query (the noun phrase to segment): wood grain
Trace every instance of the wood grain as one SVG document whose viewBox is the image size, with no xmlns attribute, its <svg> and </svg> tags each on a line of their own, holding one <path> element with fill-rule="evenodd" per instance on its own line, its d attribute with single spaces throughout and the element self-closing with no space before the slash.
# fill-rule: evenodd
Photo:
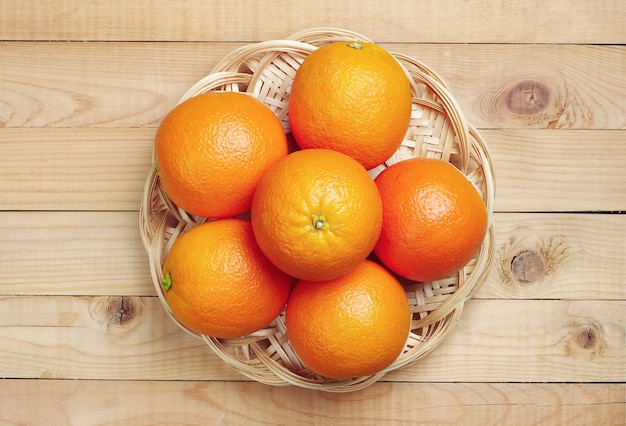
<svg viewBox="0 0 626 426">
<path fill-rule="evenodd" d="M 93 210 L 139 211 L 145 182 L 152 163 L 152 151 L 155 129 L 105 129 L 97 128 L 91 129 L 71 128 L 25 129 L 3 128 L 0 132 L 0 155 L 9 160 L 4 168 L 0 169 L 0 207 L 9 210 L 73 210 L 78 211 Z"/>
<path fill-rule="evenodd" d="M 34 212 L 24 213 L 0 212 L 0 227 L 2 231 L 2 243 L 0 247 L 0 269 L 12 272 L 0 275 L 0 286 L 2 294 L 91 295 L 95 294 L 118 295 L 154 295 L 147 259 L 139 233 L 139 215 L 135 212 Z"/>
<path fill-rule="evenodd" d="M 477 298 L 554 299 L 611 299 L 626 300 L 626 287 L 623 280 L 626 275 L 626 215 L 589 214 L 495 214 L 496 244 L 495 259 L 488 278 L 477 294 Z"/>
<path fill-rule="evenodd" d="M 539 425 L 623 425 L 626 397 L 626 387 L 622 384 L 554 384 L 450 383 L 429 384 L 413 383 L 379 383 L 353 394 L 329 394 L 288 387 L 268 387 L 255 383 L 175 381 L 95 381 L 5 380 L 0 383 L 0 398 L 4 405 L 0 418 L 0 422 L 11 424 L 45 425 L 52 424 L 80 425 L 93 424 L 123 425 L 136 424 L 172 424 L 183 425 L 216 424 L 238 425 L 261 424 L 283 425 L 294 424 L 309 425 L 318 424 L 351 425 L 356 424 L 377 426 L 381 424 L 495 425 L 510 424 Z"/>
<path fill-rule="evenodd" d="M 3 237 L 3 243 L 0 247 L 0 270 L 12 272 L 0 275 L 0 295 L 97 295 L 146 296 L 155 295 L 148 266 L 148 260 L 140 239 L 137 212 L 0 212 L 0 233 Z M 549 298 L 554 299 L 603 299 L 626 300 L 626 287 L 622 284 L 626 272 L 626 215 L 590 214 L 498 214 L 494 216 L 496 233 L 495 260 L 487 280 L 475 297 L 482 298 L 523 299 Z"/>
<path fill-rule="evenodd" d="M 348 28 L 367 33 L 380 40 L 437 42 L 452 43 L 482 43 L 486 42 L 509 43 L 623 43 L 626 37 L 623 23 L 626 19 L 624 4 L 617 0 L 594 3 L 592 12 L 588 4 L 572 1 L 549 2 L 503 1 L 464 2 L 452 0 L 411 2 L 392 0 L 385 2 L 328 1 L 300 3 L 296 6 L 288 2 L 259 3 L 255 6 L 243 0 L 215 0 L 199 3 L 188 0 L 172 2 L 166 0 L 129 2 L 118 0 L 103 3 L 72 0 L 57 0 L 43 4 L 34 0 L 9 0 L 4 2 L 0 22 L 0 40 L 144 40 L 149 41 L 258 40 L 279 38 L 304 28 L 324 26 Z"/>
<path fill-rule="evenodd" d="M 623 46 L 500 45 L 481 45 L 455 46 L 451 49 L 437 47 L 434 52 L 423 53 L 420 45 L 400 46 L 411 56 L 422 60 L 431 67 L 442 72 L 468 120 L 479 128 L 587 129 L 626 129 L 626 51 Z"/>
<path fill-rule="evenodd" d="M 156 297 L 138 298 L 65 296 L 53 297 L 12 296 L 0 298 L 0 306 L 6 308 L 7 319 L 0 320 L 0 338 L 4 362 L 0 369 L 0 377 L 7 378 L 72 379 L 147 379 L 151 380 L 168 379 L 172 380 L 187 379 L 242 380 L 240 376 L 213 354 L 203 342 L 181 330 L 166 314 Z"/>
<path fill-rule="evenodd" d="M 156 127 L 162 118 L 195 82 L 210 72 L 220 59 L 244 43 L 81 43 L 3 42 L 0 56 L 0 125 L 14 127 Z M 626 129 L 626 46 L 526 45 L 490 44 L 486 45 L 395 43 L 382 45 L 392 51 L 408 55 L 427 64 L 445 79 L 468 120 L 476 126 L 484 128 Z"/>
<path fill-rule="evenodd" d="M 5 159 L 5 166 L 0 169 L 0 207 L 9 210 L 138 210 L 151 161 L 154 129 L 52 128 L 0 128 L 0 156 Z M 626 157 L 626 145 L 623 131 L 614 130 L 598 131 L 586 130 L 568 131 L 515 129 L 511 130 L 485 130 L 481 132 L 488 145 L 494 165 L 496 181 L 495 210 L 501 212 L 546 212 L 590 211 L 607 212 L 626 211 L 626 172 L 622 159 Z"/>
<path fill-rule="evenodd" d="M 626 377 L 626 367 L 623 361 L 625 350 L 625 301 L 519 300 L 515 302 L 488 300 L 473 300 L 467 303 L 457 328 L 433 354 L 413 366 L 390 373 L 387 380 L 429 381 L 431 372 L 439 371 L 437 375 L 447 377 L 443 381 L 510 382 L 623 382 Z"/>
<path fill-rule="evenodd" d="M 529 212 L 553 211 L 610 212 L 626 212 L 626 169 L 621 165 L 626 157 L 626 131 L 590 131 L 584 130 L 570 131 L 538 130 L 525 132 L 505 131 L 483 131 L 493 160 L 496 178 L 496 200 L 494 209 L 498 211 Z"/>
<path fill-rule="evenodd" d="M 0 377 L 10 378 L 141 380 L 244 380 L 242 376 L 212 354 L 204 342 L 183 332 L 167 315 L 156 297 L 140 297 L 10 296 L 0 298 L 0 309 L 4 314 L 0 321 L 0 345 L 3 349 L 3 361 L 0 367 Z M 473 300 L 467 303 L 457 327 L 435 351 L 417 364 L 392 372 L 385 377 L 386 381 L 416 382 L 625 382 L 626 366 L 623 361 L 626 346 L 625 301 L 518 300 L 513 303 L 507 300 Z"/>
</svg>

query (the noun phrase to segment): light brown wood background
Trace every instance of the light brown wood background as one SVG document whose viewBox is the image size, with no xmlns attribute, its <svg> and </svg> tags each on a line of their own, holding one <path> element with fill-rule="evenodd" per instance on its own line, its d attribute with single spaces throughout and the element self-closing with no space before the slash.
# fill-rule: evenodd
<svg viewBox="0 0 626 426">
<path fill-rule="evenodd" d="M 153 424 L 537 424 L 624 425 L 626 416 L 626 3 L 619 1 L 465 1 L 461 0 L 364 2 L 350 1 L 160 1 L 2 0 L 0 10 L 0 352 L 0 424 L 30 425 Z M 458 327 L 436 351 L 422 362 L 387 375 L 384 380 L 356 393 L 332 394 L 289 387 L 270 387 L 246 380 L 171 322 L 156 299 L 138 229 L 138 209 L 151 159 L 152 138 L 160 120 L 190 86 L 206 74 L 223 55 L 246 43 L 282 37 L 309 27 L 340 27 L 360 32 L 389 49 L 422 60 L 445 78 L 469 121 L 479 128 L 489 146 L 496 172 L 496 260 L 486 283 L 466 307 Z"/>
</svg>

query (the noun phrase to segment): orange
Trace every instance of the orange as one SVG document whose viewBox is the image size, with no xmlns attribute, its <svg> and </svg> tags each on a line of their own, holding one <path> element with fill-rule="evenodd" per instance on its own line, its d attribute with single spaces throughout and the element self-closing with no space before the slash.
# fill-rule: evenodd
<svg viewBox="0 0 626 426">
<path fill-rule="evenodd" d="M 267 106 L 248 95 L 236 92 L 209 92 L 188 99 L 169 112 L 161 123 L 156 134 L 154 145 L 156 165 L 163 189 L 172 201 L 189 213 L 200 216 L 220 218 L 239 215 L 249 210 L 253 193 L 260 177 L 269 166 L 287 154 L 287 144 L 284 130 L 279 120 Z"/>
<path fill-rule="evenodd" d="M 255 241 L 249 220 L 228 218 L 205 222 L 187 231 L 176 239 L 163 265 L 163 283 L 164 295 L 173 315 L 178 321 L 191 330 L 204 335 L 221 338 L 233 338 L 247 335 L 268 325 L 283 309 L 289 294 L 292 278 L 280 271 L 263 255 Z"/>
<path fill-rule="evenodd" d="M 412 98 L 409 79 L 398 61 L 387 51 L 374 43 L 352 41 L 327 44 L 312 52 L 304 61 L 297 71 L 292 85 L 288 106 L 289 121 L 292 133 L 300 148 L 327 148 L 337 150 L 354 158 L 369 170 L 388 159 L 398 149 L 408 130 L 412 106 Z"/>
<path fill-rule="evenodd" d="M 382 205 L 376 186 L 366 170 L 355 160 L 336 151 L 324 149 L 310 149 L 293 152 L 270 168 L 262 178 L 253 197 L 251 212 L 251 220 L 254 233 L 261 249 L 271 261 L 288 274 L 300 279 L 323 280 L 334 278 L 347 272 L 367 257 L 376 243 L 382 224 Z"/>
<path fill-rule="evenodd" d="M 488 216 L 485 205 L 479 193 L 468 179 L 451 164 L 442 160 L 419 158 L 413 158 L 396 163 L 384 170 L 375 180 L 383 203 L 383 225 L 380 237 L 374 252 L 387 267 L 399 275 L 409 279 L 424 282 L 437 280 L 450 276 L 468 263 L 478 250 L 484 238 L 488 222 Z"/>
<path fill-rule="evenodd" d="M 286 311 L 286 330 L 293 349 L 307 367 L 325 377 L 340 379 L 369 375 L 379 372 L 392 364 L 403 350 L 410 330 L 411 314 L 408 300 L 403 288 L 394 276 L 382 266 L 369 260 L 365 260 L 347 274 L 335 279 L 323 282 L 301 281 L 297 283 L 288 301 Z"/>
</svg>

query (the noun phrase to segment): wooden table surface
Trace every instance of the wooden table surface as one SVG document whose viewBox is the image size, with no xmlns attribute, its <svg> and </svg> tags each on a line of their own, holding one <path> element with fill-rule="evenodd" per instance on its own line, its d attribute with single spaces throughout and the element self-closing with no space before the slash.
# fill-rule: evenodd
<svg viewBox="0 0 626 426">
<path fill-rule="evenodd" d="M 418 1 L 248 2 L 241 0 L 185 1 L 2 0 L 0 15 L 0 309 L 0 423 L 25 425 L 156 424 L 546 424 L 623 425 L 626 419 L 626 4 L 621 1 Z M 357 392 L 337 394 L 291 387 L 273 387 L 249 381 L 218 359 L 203 342 L 181 331 L 166 315 L 155 294 L 138 228 L 138 210 L 151 160 L 152 141 L 158 124 L 180 97 L 227 53 L 246 43 L 277 38 L 311 27 L 341 27 L 362 33 L 380 44 L 425 62 L 446 80 L 469 122 L 479 128 L 492 154 L 497 184 L 495 208 L 496 257 L 486 283 L 466 306 L 456 330 L 426 360 L 386 375 L 382 381 Z"/>
</svg>

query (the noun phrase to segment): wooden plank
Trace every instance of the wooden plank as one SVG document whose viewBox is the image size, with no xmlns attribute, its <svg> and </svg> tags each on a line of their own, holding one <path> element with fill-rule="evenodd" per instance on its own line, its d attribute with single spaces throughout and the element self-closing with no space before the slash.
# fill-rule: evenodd
<svg viewBox="0 0 626 426">
<path fill-rule="evenodd" d="M 187 334 L 171 321 L 156 297 L 128 297 L 10 296 L 0 298 L 0 308 L 4 314 L 0 320 L 0 345 L 3 349 L 0 378 L 21 378 L 139 380 L 244 380 L 242 376 L 210 352 L 204 342 Z M 626 366 L 623 361 L 626 345 L 626 301 L 510 300 L 471 300 L 466 305 L 457 327 L 433 353 L 418 363 L 390 373 L 384 379 L 388 381 L 419 382 L 625 382 Z"/>
<path fill-rule="evenodd" d="M 0 275 L 0 286 L 2 294 L 45 294 L 84 295 L 96 294 L 117 295 L 154 295 L 147 259 L 139 233 L 139 215 L 135 212 L 47 212 L 35 213 L 1 212 L 0 219 L 2 234 L 2 243 L 0 247 L 0 269 L 8 272 Z"/>
<path fill-rule="evenodd" d="M 0 170 L 0 207 L 4 210 L 114 210 L 139 211 L 146 179 L 152 164 L 152 151 L 155 129 L 90 129 L 68 128 L 30 129 L 0 128 L 0 155 L 9 160 L 6 166 Z"/>
<path fill-rule="evenodd" d="M 0 47 L 0 127 L 156 127 L 162 118 L 194 83 L 211 71 L 217 62 L 242 43 L 21 43 L 3 42 Z M 383 44 L 390 50 L 403 53 L 425 63 L 445 79 L 468 120 L 477 127 L 486 128 L 625 129 L 626 122 L 626 46 L 527 45 Z"/>
<path fill-rule="evenodd" d="M 0 154 L 6 163 L 0 170 L 0 210 L 138 210 L 143 194 L 145 181 L 151 164 L 154 129 L 51 128 L 41 129 L 0 128 Z M 621 160 L 626 157 L 625 131 L 483 130 L 482 134 L 489 148 L 495 170 L 496 186 L 495 210 L 499 212 L 517 212 L 626 211 L 626 171 Z"/>
<path fill-rule="evenodd" d="M 444 77 L 467 119 L 474 125 L 480 128 L 588 129 L 626 129 L 626 46 L 499 45 L 433 46 L 432 51 L 423 52 L 421 45 L 403 45 L 398 48 L 414 58 L 420 59 Z"/>
<path fill-rule="evenodd" d="M 0 233 L 2 240 L 0 247 L 0 270 L 11 272 L 0 274 L 0 295 L 95 295 L 148 296 L 156 294 L 150 276 L 147 257 L 140 239 L 138 214 L 134 212 L 4 212 L 0 213 Z M 622 285 L 626 272 L 626 215 L 592 214 L 499 214 L 494 215 L 496 234 L 494 263 L 487 280 L 476 296 L 480 298 L 520 298 L 609 299 L 626 300 L 626 286 Z"/>
<path fill-rule="evenodd" d="M 480 298 L 555 299 L 578 299 L 582 300 L 603 299 L 626 300 L 626 290 L 623 279 L 626 275 L 626 215 L 590 214 L 516 214 L 495 214 L 496 240 L 494 262 L 487 280 L 475 296 Z"/>
<path fill-rule="evenodd" d="M 626 211 L 626 171 L 623 166 L 623 160 L 626 156 L 626 131 L 588 131 L 584 130 L 570 131 L 539 130 L 526 132 L 501 130 L 483 132 L 491 154 L 495 172 L 496 186 L 495 211 L 547 211 Z"/>
<path fill-rule="evenodd" d="M 248 425 L 252 423 L 291 424 L 379 425 L 389 423 L 459 425 L 515 424 L 524 418 L 524 425 L 555 424 L 580 425 L 617 425 L 623 423 L 626 398 L 626 385 L 526 384 L 441 383 L 437 384 L 394 383 L 378 383 L 354 394 L 331 394 L 290 387 L 269 387 L 254 383 L 169 381 L 81 381 L 5 380 L 0 383 L 0 398 L 4 406 L 0 420 L 9 424 L 45 425 L 50 424 L 169 424 L 188 425 L 209 424 Z"/>
<path fill-rule="evenodd" d="M 2 43 L 0 49 L 0 96 L 3 101 L 0 105 L 0 126 L 31 127 L 154 127 L 193 83 L 203 77 L 232 46 L 224 44 L 217 48 L 212 44 L 157 43 L 63 43 Z"/>
<path fill-rule="evenodd" d="M 457 328 L 435 352 L 416 365 L 390 373 L 388 380 L 429 381 L 444 376 L 444 381 L 499 382 L 624 382 L 626 378 L 626 366 L 623 361 L 626 348 L 626 301 L 612 301 L 520 300 L 515 301 L 471 300 L 466 304 Z"/>
<path fill-rule="evenodd" d="M 286 3 L 282 2 L 263 3 L 256 6 L 242 0 L 216 0 L 204 2 L 181 1 L 173 2 L 164 0 L 128 2 L 117 0 L 104 3 L 69 0 L 57 0 L 43 4 L 34 0 L 10 0 L 4 2 L 0 22 L 0 40 L 151 40 L 174 41 L 231 40 L 254 40 L 283 37 L 288 34 L 309 27 L 328 26 L 348 28 L 368 34 L 379 40 L 472 43 L 496 42 L 503 43 L 535 42 L 540 43 L 623 43 L 626 37 L 623 23 L 626 19 L 626 10 L 623 3 L 617 0 L 605 1 L 601 3 L 568 1 L 542 2 L 515 1 L 511 2 L 461 2 L 453 0 L 411 2 L 391 0 L 384 3 L 347 1 Z"/>
<path fill-rule="evenodd" d="M 133 297 L 86 297 L 76 296 L 44 297 L 14 296 L 0 298 L 0 306 L 4 306 L 11 317 L 0 321 L 0 338 L 3 358 L 7 361 L 0 368 L 0 377 L 7 378 L 70 379 L 152 379 L 167 378 L 171 380 L 209 378 L 213 380 L 236 380 L 242 378 L 212 353 L 203 342 L 181 330 L 167 315 L 156 297 L 141 298 Z"/>
</svg>

